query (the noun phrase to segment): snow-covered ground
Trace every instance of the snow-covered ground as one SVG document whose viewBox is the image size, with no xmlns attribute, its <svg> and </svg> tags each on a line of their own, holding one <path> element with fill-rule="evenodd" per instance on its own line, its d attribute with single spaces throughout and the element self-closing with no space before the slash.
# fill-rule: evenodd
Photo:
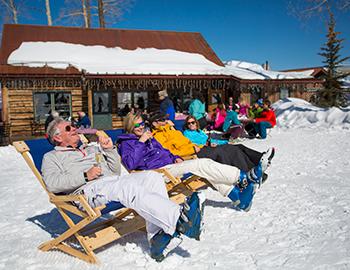
<svg viewBox="0 0 350 270">
<path fill-rule="evenodd" d="M 12 146 L 0 147 L 0 182 L 0 229 L 0 269 L 155 269 L 346 269 L 350 269 L 350 149 L 349 110 L 339 111 L 333 108 L 327 111 L 318 109 L 300 100 L 291 99 L 274 104 L 278 115 L 278 127 L 272 130 L 266 140 L 254 140 L 243 142 L 247 145 L 262 151 L 272 146 L 276 146 L 277 152 L 269 172 L 269 178 L 256 195 L 252 209 L 247 213 L 233 210 L 229 201 L 212 190 L 206 190 L 207 198 L 204 219 L 205 224 L 200 242 L 184 239 L 183 243 L 161 263 L 157 263 L 150 258 L 145 233 L 136 233 L 114 243 L 97 254 L 102 263 L 98 268 L 57 251 L 41 252 L 36 248 L 39 244 L 51 238 L 54 234 L 62 232 L 64 226 L 55 209 L 48 201 L 47 196 L 22 159 Z M 317 116 L 308 116 L 315 111 Z M 317 113 L 324 115 L 319 118 Z"/>
</svg>

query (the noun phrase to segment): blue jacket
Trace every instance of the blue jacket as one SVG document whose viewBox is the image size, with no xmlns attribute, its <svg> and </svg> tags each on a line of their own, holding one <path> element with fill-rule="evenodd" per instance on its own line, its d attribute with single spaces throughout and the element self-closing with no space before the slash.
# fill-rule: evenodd
<svg viewBox="0 0 350 270">
<path fill-rule="evenodd" d="M 206 145 L 208 138 L 209 138 L 207 134 L 206 134 L 201 130 L 190 130 L 188 129 L 183 132 L 184 136 L 188 138 L 191 142 L 197 145 Z M 229 142 L 226 140 L 220 140 L 211 138 L 210 141 L 210 142 L 218 145 L 226 144 Z"/>
<path fill-rule="evenodd" d="M 160 168 L 169 164 L 173 164 L 177 158 L 181 158 L 172 154 L 153 138 L 149 140 L 144 143 L 140 142 L 138 137 L 133 134 L 123 134 L 118 137 L 117 142 L 118 146 L 118 150 L 124 165 L 129 170 L 143 170 Z"/>
<path fill-rule="evenodd" d="M 169 97 L 167 97 L 161 102 L 160 107 L 160 111 L 161 113 L 169 115 L 168 119 L 172 121 L 176 120 L 175 119 L 175 109 L 173 103 Z"/>
<path fill-rule="evenodd" d="M 205 116 L 205 104 L 200 101 L 201 100 L 195 99 L 190 103 L 189 110 L 189 114 L 193 116 L 198 120 Z"/>
<path fill-rule="evenodd" d="M 78 119 L 77 126 L 80 127 L 89 128 L 91 126 L 91 122 L 88 116 L 86 114 L 84 117 L 79 120 Z"/>
<path fill-rule="evenodd" d="M 238 115 L 236 111 L 230 110 L 229 112 L 228 110 L 223 126 L 223 130 L 225 133 L 229 129 L 231 125 L 240 125 L 241 123 L 238 119 Z"/>
</svg>

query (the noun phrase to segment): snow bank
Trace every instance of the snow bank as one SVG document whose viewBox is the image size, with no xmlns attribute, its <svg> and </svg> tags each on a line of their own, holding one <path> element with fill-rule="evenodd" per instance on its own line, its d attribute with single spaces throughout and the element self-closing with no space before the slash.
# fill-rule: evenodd
<svg viewBox="0 0 350 270">
<path fill-rule="evenodd" d="M 287 98 L 277 102 L 272 105 L 275 111 L 277 119 L 277 126 L 283 128 L 323 128 L 350 129 L 350 107 L 343 109 L 336 108 L 334 107 L 325 109 L 317 107 L 302 99 L 294 98 Z"/>
</svg>

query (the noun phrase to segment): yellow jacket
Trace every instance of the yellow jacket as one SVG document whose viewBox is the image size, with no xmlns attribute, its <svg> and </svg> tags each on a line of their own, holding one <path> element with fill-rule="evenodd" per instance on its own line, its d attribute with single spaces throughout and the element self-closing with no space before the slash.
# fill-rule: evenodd
<svg viewBox="0 0 350 270">
<path fill-rule="evenodd" d="M 152 132 L 153 136 L 164 148 L 169 150 L 173 155 L 182 156 L 187 156 L 195 154 L 195 147 L 194 149 L 195 144 L 194 144 L 188 139 L 179 131 L 175 129 L 170 125 L 166 124 L 167 125 L 163 126 L 157 128 Z"/>
</svg>

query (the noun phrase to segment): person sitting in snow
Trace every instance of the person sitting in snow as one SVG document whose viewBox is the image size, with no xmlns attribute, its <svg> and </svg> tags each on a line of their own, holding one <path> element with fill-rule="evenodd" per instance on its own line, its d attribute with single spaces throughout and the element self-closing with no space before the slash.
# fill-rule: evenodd
<svg viewBox="0 0 350 270">
<path fill-rule="evenodd" d="M 235 139 L 241 137 L 243 133 L 244 130 L 242 125 L 239 119 L 238 120 L 238 115 L 240 108 L 239 104 L 234 104 L 232 110 L 228 110 L 227 113 L 223 126 L 223 132 L 225 132 L 226 136 L 230 137 L 231 139 Z"/>
<path fill-rule="evenodd" d="M 197 193 L 193 193 L 183 208 L 170 200 L 161 174 L 151 171 L 121 175 L 120 157 L 110 138 L 98 137 L 100 151 L 104 154 L 100 166 L 96 166 L 95 154 L 97 150 L 96 146 L 79 146 L 80 138 L 75 127 L 71 123 L 59 118 L 52 121 L 49 125 L 47 131 L 50 142 L 55 145 L 54 149 L 44 155 L 42 167 L 43 178 L 49 191 L 54 193 L 77 194 L 84 194 L 90 206 L 94 208 L 112 201 L 118 201 L 126 207 L 133 209 L 146 220 L 146 228 L 150 245 L 151 257 L 158 261 L 163 260 L 171 246 L 174 247 L 181 242 L 180 236 L 185 235 L 191 238 L 199 239 L 203 202 Z"/>
<path fill-rule="evenodd" d="M 249 133 L 255 137 L 258 133 L 261 139 L 265 139 L 267 137 L 267 133 L 266 130 L 270 128 L 273 128 L 276 124 L 276 117 L 274 112 L 271 108 L 271 102 L 268 100 L 264 100 L 263 105 L 263 111 L 262 111 L 260 116 L 254 119 L 251 119 L 252 128 Z"/>
</svg>

